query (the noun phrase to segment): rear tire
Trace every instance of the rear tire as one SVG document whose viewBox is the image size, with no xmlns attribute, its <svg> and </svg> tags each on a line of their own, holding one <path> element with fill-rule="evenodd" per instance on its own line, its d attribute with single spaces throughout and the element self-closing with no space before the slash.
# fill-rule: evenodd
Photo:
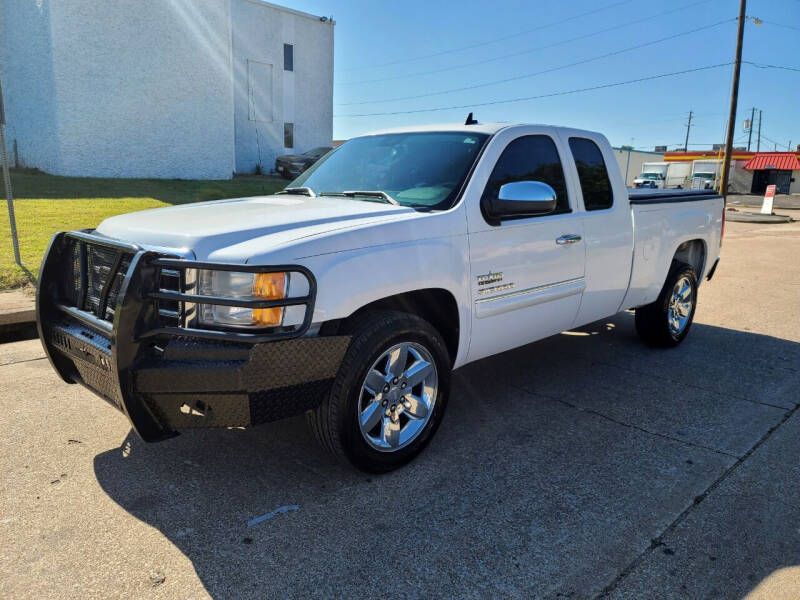
<svg viewBox="0 0 800 600">
<path fill-rule="evenodd" d="M 319 407 L 307 413 L 307 420 L 314 435 L 324 448 L 343 461 L 347 461 L 360 470 L 375 473 L 388 472 L 405 464 L 417 456 L 429 442 L 442 421 L 448 398 L 451 363 L 444 339 L 428 322 L 414 315 L 393 311 L 368 312 L 346 328 L 352 339 L 333 384 L 330 394 Z M 402 369 L 396 366 L 402 360 Z M 371 389 L 382 386 L 381 391 Z"/>
<path fill-rule="evenodd" d="M 688 264 L 673 260 L 666 280 L 657 300 L 650 304 L 635 308 L 635 325 L 639 337 L 650 346 L 666 348 L 676 346 L 682 342 L 688 334 L 692 324 L 697 300 L 697 276 L 693 268 Z"/>
</svg>

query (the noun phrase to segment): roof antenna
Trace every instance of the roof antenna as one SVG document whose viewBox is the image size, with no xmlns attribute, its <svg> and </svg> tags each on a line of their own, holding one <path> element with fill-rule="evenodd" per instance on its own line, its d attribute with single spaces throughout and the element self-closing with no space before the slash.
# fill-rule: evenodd
<svg viewBox="0 0 800 600">
<path fill-rule="evenodd" d="M 473 118 L 473 114 L 471 111 L 468 115 L 464 124 L 467 125 L 471 125 L 478 124 L 477 120 Z"/>
</svg>

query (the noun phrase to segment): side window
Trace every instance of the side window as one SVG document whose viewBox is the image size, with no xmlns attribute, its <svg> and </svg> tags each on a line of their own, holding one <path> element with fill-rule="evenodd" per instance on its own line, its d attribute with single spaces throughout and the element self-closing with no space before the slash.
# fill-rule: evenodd
<svg viewBox="0 0 800 600">
<path fill-rule="evenodd" d="M 288 122 L 284 122 L 284 148 L 293 148 L 294 146 L 293 141 L 294 123 Z"/>
<path fill-rule="evenodd" d="M 555 211 L 547 214 L 556 214 L 570 212 L 564 173 L 555 143 L 548 135 L 530 135 L 518 138 L 509 143 L 499 158 L 491 174 L 483 194 L 484 199 L 491 198 L 496 199 L 501 186 L 507 183 L 521 181 L 539 181 L 549 185 L 556 191 L 557 206 Z"/>
<path fill-rule="evenodd" d="M 606 167 L 601 151 L 593 140 L 574 137 L 569 139 L 569 143 L 576 165 L 586 211 L 606 209 L 613 205 L 613 194 Z"/>
<path fill-rule="evenodd" d="M 293 45 L 289 44 L 284 44 L 284 71 L 293 71 Z"/>
</svg>

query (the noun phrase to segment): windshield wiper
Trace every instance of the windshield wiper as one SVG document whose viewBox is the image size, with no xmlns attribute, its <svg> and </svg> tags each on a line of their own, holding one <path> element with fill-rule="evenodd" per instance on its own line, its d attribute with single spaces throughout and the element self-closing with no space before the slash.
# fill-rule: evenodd
<svg viewBox="0 0 800 600">
<path fill-rule="evenodd" d="M 387 193 L 383 191 L 343 191 L 341 192 L 321 192 L 319 196 L 332 196 L 355 197 L 359 196 L 363 197 L 380 199 L 386 203 L 399 206 L 399 203 Z"/>
<path fill-rule="evenodd" d="M 303 195 L 311 197 L 316 197 L 315 191 L 309 187 L 292 187 L 290 188 L 285 188 L 284 190 L 277 192 L 277 194 L 298 195 Z"/>
</svg>

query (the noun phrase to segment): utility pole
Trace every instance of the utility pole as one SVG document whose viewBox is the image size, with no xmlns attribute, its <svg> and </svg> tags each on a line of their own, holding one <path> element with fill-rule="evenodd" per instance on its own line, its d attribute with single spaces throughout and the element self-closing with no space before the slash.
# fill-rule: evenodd
<svg viewBox="0 0 800 600">
<path fill-rule="evenodd" d="M 720 188 L 720 193 L 726 201 L 733 141 L 736 122 L 736 116 L 738 100 L 738 96 L 744 29 L 746 14 L 746 0 L 740 0 L 740 6 L 738 20 L 737 42 L 735 54 L 733 80 L 732 85 L 728 125 Z"/>
<path fill-rule="evenodd" d="M 762 110 L 759 110 L 758 132 L 757 147 L 756 153 L 760 151 L 761 132 Z"/>
<path fill-rule="evenodd" d="M 692 120 L 693 112 L 691 109 L 689 112 L 688 119 L 686 135 L 684 147 L 684 151 L 688 153 L 688 142 L 691 125 Z"/>
<path fill-rule="evenodd" d="M 627 151 L 627 158 L 626 162 L 625 179 L 626 185 L 627 187 L 628 175 L 629 171 L 630 157 L 631 152 L 630 147 Z"/>
<path fill-rule="evenodd" d="M 2 162 L 2 170 L 6 196 L 13 250 L 16 264 L 22 266 L 20 255 L 13 200 L 10 176 L 8 165 L 8 159 L 5 144 L 5 119 L 1 84 L 0 86 L 0 159 Z"/>
<path fill-rule="evenodd" d="M 751 148 L 752 130 L 753 130 L 755 110 L 754 106 L 751 110 L 751 118 L 749 122 L 750 124 L 748 134 L 748 140 L 747 151 L 749 152 Z"/>
</svg>

